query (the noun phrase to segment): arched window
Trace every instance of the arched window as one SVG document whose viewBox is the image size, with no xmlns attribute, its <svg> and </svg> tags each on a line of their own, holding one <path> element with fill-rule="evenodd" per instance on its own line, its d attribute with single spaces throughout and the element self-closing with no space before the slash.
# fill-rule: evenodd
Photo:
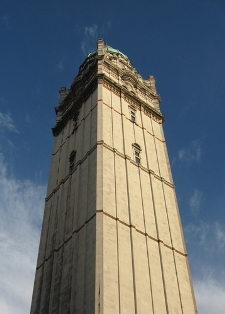
<svg viewBox="0 0 225 314">
<path fill-rule="evenodd" d="M 70 154 L 69 161 L 69 168 L 70 172 L 73 171 L 76 159 L 76 151 L 73 150 Z"/>
<path fill-rule="evenodd" d="M 133 146 L 134 156 L 134 161 L 138 164 L 140 164 L 141 160 L 141 148 L 139 144 L 135 143 L 131 146 Z"/>
</svg>

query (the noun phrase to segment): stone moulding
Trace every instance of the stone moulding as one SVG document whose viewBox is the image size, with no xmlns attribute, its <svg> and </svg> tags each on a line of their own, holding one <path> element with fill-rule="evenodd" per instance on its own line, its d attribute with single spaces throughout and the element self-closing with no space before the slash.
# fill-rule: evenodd
<svg viewBox="0 0 225 314">
<path fill-rule="evenodd" d="M 151 75 L 146 81 L 138 74 L 131 64 L 129 60 L 121 56 L 113 56 L 117 63 L 109 64 L 110 57 L 110 53 L 105 51 L 104 56 L 98 56 L 94 54 L 87 58 L 79 68 L 79 72 L 72 84 L 68 94 L 55 110 L 58 116 L 58 120 L 56 124 L 52 129 L 53 135 L 57 136 L 61 131 L 70 119 L 72 119 L 75 113 L 94 91 L 97 88 L 98 84 L 103 84 L 103 86 L 125 100 L 125 101 L 134 106 L 159 123 L 164 123 L 164 117 L 157 107 L 160 101 L 160 95 L 155 92 L 154 88 L 150 87 L 154 79 Z M 126 83 L 131 86 L 130 90 L 126 87 Z M 113 72 L 114 74 L 114 79 L 109 76 Z M 118 82 L 124 82 L 123 86 Z M 121 68 L 121 61 L 123 66 Z"/>
<path fill-rule="evenodd" d="M 83 158 L 77 161 L 74 168 L 71 172 L 68 172 L 68 174 L 58 182 L 57 186 L 52 190 L 50 194 L 46 196 L 45 201 L 46 202 L 57 192 L 61 185 L 65 183 L 73 173 L 77 171 L 78 166 L 82 164 L 94 151 L 97 147 L 97 146 L 101 146 L 106 149 L 112 152 L 118 156 L 124 159 L 129 161 L 134 166 L 139 168 L 144 171 L 150 175 L 154 176 L 156 179 L 160 181 L 174 189 L 175 185 L 164 178 L 156 174 L 152 169 L 144 167 L 143 165 L 139 164 L 136 163 L 129 155 L 125 155 L 109 145 L 102 140 L 100 140 L 88 151 L 86 153 Z"/>
<path fill-rule="evenodd" d="M 136 106 L 134 107 L 138 109 L 144 111 L 144 113 L 148 113 L 148 116 L 153 117 L 155 117 L 157 122 L 162 123 L 164 122 L 164 115 L 156 109 L 145 102 L 136 95 L 129 91 L 124 87 L 115 82 L 107 76 L 105 75 L 103 79 L 102 80 L 103 85 L 109 90 L 121 97 L 131 105 Z"/>
</svg>

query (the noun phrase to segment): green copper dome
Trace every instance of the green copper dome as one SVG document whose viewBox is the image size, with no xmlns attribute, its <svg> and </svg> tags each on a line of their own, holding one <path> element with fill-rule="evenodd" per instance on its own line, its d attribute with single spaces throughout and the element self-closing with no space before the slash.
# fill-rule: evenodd
<svg viewBox="0 0 225 314">
<path fill-rule="evenodd" d="M 107 51 L 113 53 L 119 54 L 126 58 L 127 60 L 128 58 L 128 57 L 120 51 L 111 47 L 111 46 L 106 45 L 104 48 L 106 52 Z"/>
<path fill-rule="evenodd" d="M 128 57 L 120 51 L 111 47 L 112 46 L 106 45 L 104 48 L 104 50 L 108 52 L 122 55 L 124 58 L 128 59 Z M 93 52 L 88 54 L 88 58 L 89 57 L 93 55 L 97 52 L 95 51 Z"/>
</svg>

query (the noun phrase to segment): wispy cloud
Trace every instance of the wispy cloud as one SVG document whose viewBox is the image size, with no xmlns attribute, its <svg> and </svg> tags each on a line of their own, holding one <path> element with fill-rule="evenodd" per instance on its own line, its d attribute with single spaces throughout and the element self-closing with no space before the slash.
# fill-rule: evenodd
<svg viewBox="0 0 225 314">
<path fill-rule="evenodd" d="M 174 162 L 177 160 L 184 162 L 189 164 L 193 162 L 200 162 L 201 158 L 203 154 L 202 143 L 198 140 L 194 140 L 196 141 L 192 141 L 190 145 L 186 148 L 184 148 L 178 151 L 177 157 L 175 158 L 173 162 Z"/>
<path fill-rule="evenodd" d="M 185 236 L 186 241 L 200 245 L 205 245 L 206 243 L 206 239 L 208 236 L 210 229 L 212 228 L 208 223 L 204 222 L 200 222 L 200 224 L 198 225 L 190 224 L 185 227 L 184 230 L 186 237 Z"/>
<path fill-rule="evenodd" d="M 1 20 L 3 25 L 9 30 L 10 28 L 9 19 L 7 15 L 3 15 L 5 16 L 1 16 Z"/>
<path fill-rule="evenodd" d="M 224 254 L 223 249 L 225 248 L 225 228 L 218 222 L 207 223 L 203 221 L 201 221 L 198 225 L 192 224 L 187 225 L 184 229 L 186 241 L 190 243 L 193 243 L 201 246 L 208 250 L 210 246 L 218 252 L 223 252 Z"/>
<path fill-rule="evenodd" d="M 0 295 L 1 313 L 8 314 L 16 313 L 20 314 L 28 312 L 30 306 L 38 246 L 41 222 L 44 204 L 44 199 L 46 187 L 27 180 L 22 181 L 15 178 L 12 174 L 8 175 L 8 170 L 2 154 L 0 154 L 0 197 L 1 201 L 0 206 L 0 254 L 1 258 L 0 269 Z M 21 281 L 23 284 L 21 287 Z"/>
<path fill-rule="evenodd" d="M 206 278 L 208 279 L 195 281 L 194 286 L 197 303 L 198 309 L 199 314 L 210 314 L 214 313 L 218 314 L 222 314 L 224 313 L 225 305 L 225 289 L 224 285 L 222 285 L 210 278 Z"/>
<path fill-rule="evenodd" d="M 215 221 L 208 223 L 204 221 L 201 221 L 197 224 L 191 223 L 184 227 L 185 238 L 187 246 L 191 248 L 191 252 L 195 254 L 195 263 L 194 267 L 198 267 L 198 276 L 202 271 L 202 276 L 210 273 L 214 274 L 218 273 L 220 263 L 223 264 L 223 258 L 225 261 L 225 229 L 224 225 L 217 221 Z M 201 266 L 199 269 L 198 265 L 198 261 Z M 206 268 L 207 265 L 207 272 L 203 272 Z M 225 273 L 224 265 L 223 270 Z M 220 276 L 217 278 L 220 279 Z"/>
<path fill-rule="evenodd" d="M 225 233 L 223 229 L 221 227 L 219 223 L 216 223 L 215 228 L 215 232 L 216 242 L 217 242 L 219 247 L 222 249 L 224 249 L 225 247 Z"/>
<path fill-rule="evenodd" d="M 64 66 L 62 62 L 63 61 L 60 61 L 57 66 L 58 70 L 63 71 L 64 70 Z"/>
<path fill-rule="evenodd" d="M 58 61 L 57 67 L 59 71 L 63 71 L 65 68 L 65 64 L 64 66 L 65 61 L 63 57 L 59 62 Z"/>
<path fill-rule="evenodd" d="M 95 24 L 91 26 L 85 26 L 84 29 L 84 36 L 81 44 L 81 48 L 84 55 L 85 56 L 89 55 L 88 54 L 96 49 L 96 43 L 98 36 L 98 26 Z"/>
<path fill-rule="evenodd" d="M 197 214 L 199 211 L 203 198 L 203 193 L 199 191 L 196 189 L 195 189 L 193 194 L 190 199 L 189 204 L 189 205 L 191 209 L 192 213 Z"/>
<path fill-rule="evenodd" d="M 83 30 L 83 38 L 81 44 L 81 49 L 85 57 L 91 52 L 96 50 L 96 42 L 99 37 L 103 37 L 107 35 L 107 33 L 111 30 L 112 26 L 112 24 L 110 20 L 108 20 L 105 24 L 99 27 L 97 24 L 93 24 L 92 26 L 85 26 Z M 78 26 L 75 27 L 78 29 Z"/>
<path fill-rule="evenodd" d="M 10 114 L 9 113 L 5 114 L 0 112 L 0 132 L 4 130 L 6 130 L 18 133 L 18 131 L 15 126 Z"/>
<path fill-rule="evenodd" d="M 192 272 L 193 277 L 194 287 L 199 314 L 208 314 L 215 313 L 220 314 L 224 313 L 225 303 L 225 291 L 224 280 L 225 272 L 224 268 L 225 252 L 225 229 L 222 223 L 216 221 L 209 223 L 202 221 L 200 223 L 196 224 L 191 223 L 184 228 L 185 237 L 187 245 Z"/>
<path fill-rule="evenodd" d="M 224 264 L 225 256 L 225 229 L 224 225 L 217 221 L 214 221 L 210 223 L 204 222 L 206 221 L 202 221 L 197 224 L 189 223 L 184 229 L 186 243 L 188 248 L 190 248 L 191 256 L 191 260 L 194 256 L 195 263 L 191 265 L 195 271 L 198 278 L 211 276 L 215 280 L 220 281 L 222 277 L 221 275 L 223 272 L 225 276 Z"/>
</svg>

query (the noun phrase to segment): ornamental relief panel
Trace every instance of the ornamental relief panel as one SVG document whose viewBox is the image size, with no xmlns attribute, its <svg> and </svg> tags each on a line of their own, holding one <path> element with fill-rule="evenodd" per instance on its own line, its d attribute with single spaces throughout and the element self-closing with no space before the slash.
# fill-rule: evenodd
<svg viewBox="0 0 225 314">
<path fill-rule="evenodd" d="M 103 86 L 108 89 L 108 90 L 113 92 L 115 94 L 120 97 L 121 93 L 119 88 L 115 87 L 115 85 L 109 83 L 108 81 L 104 80 L 103 81 Z"/>
<path fill-rule="evenodd" d="M 137 110 L 141 110 L 148 116 L 158 123 L 163 123 L 163 117 L 160 113 L 160 111 L 157 115 L 157 109 L 155 104 L 154 103 L 154 99 L 150 98 L 147 92 L 143 89 L 142 88 L 141 93 L 143 95 L 139 95 L 140 91 L 140 90 L 136 89 L 135 86 L 136 82 L 135 81 L 131 79 L 126 77 L 122 82 L 122 89 L 115 86 L 113 82 L 111 82 L 106 79 L 103 80 L 103 86 L 114 93 L 115 94 L 119 97 L 121 97 L 129 104 L 134 106 Z M 138 101 L 138 99 L 133 98 L 129 93 L 136 95 L 136 97 L 140 97 L 140 101 Z M 127 89 L 127 94 L 126 92 Z"/>
<path fill-rule="evenodd" d="M 133 78 L 136 83 L 135 83 L 134 87 L 137 88 L 138 85 L 140 89 L 142 98 L 146 98 L 145 97 L 146 92 L 150 93 L 155 96 L 157 95 L 154 76 L 150 75 L 147 79 L 143 79 L 141 75 L 137 73 L 136 69 L 133 67 L 129 60 L 124 58 L 120 55 L 113 54 L 107 53 L 104 58 L 105 59 L 105 63 L 107 63 L 107 68 L 106 66 L 105 70 L 108 74 L 112 72 L 112 68 L 117 68 L 118 70 L 122 70 L 122 72 L 121 77 L 123 81 L 123 76 L 124 74 L 128 75 Z M 120 76 L 118 72 L 117 71 L 117 76 L 111 75 L 115 77 L 116 77 Z"/>
<path fill-rule="evenodd" d="M 135 73 L 136 73 L 136 71 L 128 59 L 123 58 L 121 55 L 111 54 L 106 52 L 105 59 L 114 65 L 121 69 L 126 69 L 131 71 Z"/>
<path fill-rule="evenodd" d="M 136 90 L 133 86 L 133 85 L 128 82 L 122 82 L 122 86 L 126 88 L 127 90 L 135 95 L 137 95 L 137 91 Z"/>
<path fill-rule="evenodd" d="M 104 64 L 103 69 L 103 71 L 109 74 L 110 72 L 110 71 L 109 67 Z"/>
<path fill-rule="evenodd" d="M 140 110 L 141 106 L 138 102 L 133 99 L 129 97 L 127 97 L 124 93 L 121 95 L 124 100 L 129 104 L 133 106 L 138 110 Z"/>
<path fill-rule="evenodd" d="M 129 73 L 124 73 L 126 74 L 123 74 L 121 78 L 121 82 L 122 86 L 123 86 L 129 91 L 135 94 L 136 96 L 137 94 L 137 83 L 134 77 Z"/>
<path fill-rule="evenodd" d="M 126 72 L 122 75 L 121 79 L 123 83 L 124 82 L 125 85 L 128 85 L 132 87 L 132 89 L 136 89 L 137 87 L 137 80 L 135 76 L 131 73 L 130 72 Z"/>
<path fill-rule="evenodd" d="M 161 117 L 157 116 L 154 112 L 152 112 L 150 108 L 148 110 L 147 108 L 142 106 L 141 108 L 142 112 L 144 112 L 145 115 L 152 119 L 156 122 L 160 124 L 163 123 L 163 117 Z"/>
</svg>

